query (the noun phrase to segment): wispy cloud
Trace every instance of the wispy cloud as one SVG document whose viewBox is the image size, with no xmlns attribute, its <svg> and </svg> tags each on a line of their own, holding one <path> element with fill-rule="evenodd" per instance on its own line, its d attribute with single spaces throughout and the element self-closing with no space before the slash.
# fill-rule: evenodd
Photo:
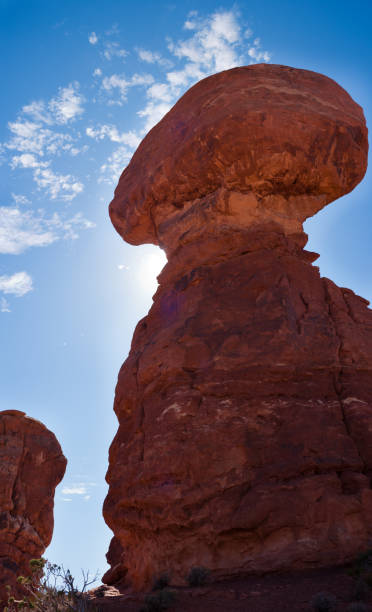
<svg viewBox="0 0 372 612">
<path fill-rule="evenodd" d="M 89 37 L 88 39 L 90 44 L 95 45 L 98 41 L 98 37 L 94 31 L 89 35 Z"/>
<path fill-rule="evenodd" d="M 170 60 L 163 57 L 160 53 L 151 51 L 151 50 L 140 48 L 136 48 L 136 51 L 140 60 L 147 63 L 160 65 L 160 66 L 168 69 L 173 66 L 173 62 Z"/>
<path fill-rule="evenodd" d="M 36 217 L 32 211 L 21 212 L 18 208 L 12 207 L 0 207 L 0 254 L 19 254 L 31 247 L 40 247 L 49 245 L 56 240 L 56 236 L 49 229 L 42 218 Z"/>
<path fill-rule="evenodd" d="M 59 95 L 51 100 L 49 103 L 49 107 L 52 112 L 57 123 L 64 124 L 75 119 L 85 111 L 82 105 L 84 100 L 78 91 L 80 85 L 76 82 L 64 88 L 59 88 Z"/>
<path fill-rule="evenodd" d="M 33 101 L 22 108 L 22 114 L 31 117 L 34 122 L 50 125 L 55 123 L 60 124 L 65 124 L 75 119 L 85 111 L 83 106 L 84 100 L 83 96 L 79 92 L 79 82 L 74 82 L 65 87 L 60 87 L 57 96 L 53 97 L 47 104 L 43 100 Z M 37 123 L 34 128 L 38 127 Z"/>
<path fill-rule="evenodd" d="M 96 127 L 90 127 L 86 128 L 86 133 L 90 138 L 94 138 L 96 140 L 102 140 L 107 137 L 112 142 L 125 144 L 131 147 L 135 148 L 139 145 L 140 141 L 140 137 L 133 131 L 125 132 L 120 133 L 117 127 L 113 125 L 108 125 L 104 124 Z"/>
<path fill-rule="evenodd" d="M 125 146 L 120 146 L 110 155 L 105 163 L 100 166 L 101 177 L 97 180 L 100 182 L 115 183 L 118 179 L 123 169 L 129 162 L 133 154 L 133 151 Z"/>
<path fill-rule="evenodd" d="M 196 10 L 190 13 L 184 24 L 184 28 L 188 35 L 184 38 L 174 41 L 169 39 L 168 48 L 175 61 L 183 65 L 167 72 L 163 81 L 158 81 L 148 87 L 146 93 L 148 101 L 144 108 L 138 110 L 138 115 L 145 119 L 144 131 L 147 131 L 162 118 L 176 100 L 189 86 L 208 75 L 240 65 L 257 61 L 270 62 L 270 54 L 261 48 L 260 40 L 256 38 L 251 44 L 248 39 L 251 31 L 243 30 L 238 12 L 234 10 L 220 10 L 205 18 L 200 17 Z M 137 52 L 142 60 L 151 63 L 159 62 L 159 55 L 140 49 Z"/>
<path fill-rule="evenodd" d="M 249 63 L 264 62 L 269 62 L 271 58 L 271 56 L 267 51 L 263 51 L 261 48 L 261 43 L 259 38 L 257 38 L 253 41 L 253 45 L 248 49 L 248 54 L 252 61 Z"/>
<path fill-rule="evenodd" d="M 0 292 L 17 297 L 21 297 L 32 290 L 32 279 L 27 272 L 21 271 L 9 276 L 7 275 L 0 276 Z"/>
<path fill-rule="evenodd" d="M 142 86 L 152 84 L 154 81 L 154 77 L 149 74 L 135 74 L 128 78 L 121 74 L 112 74 L 111 76 L 107 76 L 102 79 L 102 89 L 112 94 L 118 91 L 120 94 L 120 99 L 115 102 L 119 104 L 127 100 L 127 95 L 129 88 L 136 86 Z"/>
<path fill-rule="evenodd" d="M 0 311 L 8 313 L 11 312 L 10 306 L 8 301 L 3 297 L 0 300 Z"/>
<path fill-rule="evenodd" d="M 70 174 L 64 175 L 53 172 L 50 168 L 45 168 L 39 167 L 35 169 L 34 175 L 34 179 L 40 189 L 45 189 L 52 200 L 58 198 L 61 200 L 68 202 L 75 198 L 78 194 L 82 192 L 84 188 L 83 184 Z"/>
<path fill-rule="evenodd" d="M 165 40 L 160 52 L 141 45 L 129 50 L 107 37 L 118 36 L 118 27 L 99 35 L 93 30 L 88 36 L 91 52 L 96 54 L 96 67 L 93 72 L 90 67 L 89 81 L 81 85 L 74 80 L 51 93 L 48 99 L 35 99 L 28 101 L 8 123 L 9 138 L 0 145 L 1 162 L 6 162 L 14 175 L 24 173 L 32 178 L 35 186 L 31 194 L 11 193 L 13 205 L 0 207 L 0 253 L 17 255 L 32 247 L 46 247 L 61 239 L 76 239 L 82 231 L 95 225 L 80 212 L 72 214 L 62 209 L 83 193 L 86 181 L 91 179 L 84 175 L 77 158 L 90 149 L 90 177 L 96 173 L 98 183 L 115 183 L 129 161 L 144 134 L 167 113 L 178 98 L 195 82 L 215 72 L 244 64 L 270 61 L 271 55 L 243 21 L 238 10 L 216 10 L 205 17 L 196 11 L 190 12 L 185 19 L 181 33 Z M 32 278 L 26 271 L 0 276 L 0 293 L 18 297 L 32 290 Z M 127 111 L 133 115 L 135 130 L 127 121 L 125 130 L 119 124 L 122 117 L 128 120 L 121 108 L 129 101 Z M 48 214 L 42 207 L 32 211 L 32 200 L 47 200 Z M 9 312 L 10 306 L 3 295 L 0 299 L 0 312 Z M 101 104 L 104 119 L 97 122 L 97 108 Z M 53 213 L 53 207 L 57 202 L 60 208 Z"/>
<path fill-rule="evenodd" d="M 76 146 L 77 135 L 75 137 L 68 126 L 84 113 L 83 96 L 78 93 L 79 85 L 75 82 L 66 87 L 61 87 L 57 95 L 46 102 L 41 100 L 32 102 L 22 107 L 15 121 L 10 121 L 8 125 L 10 136 L 9 140 L 2 145 L 4 150 L 11 152 L 9 164 L 12 169 L 24 169 L 31 170 L 34 181 L 40 190 L 44 190 L 51 199 L 58 199 L 69 202 L 83 191 L 83 183 L 71 174 L 64 174 L 52 169 L 53 159 L 67 153 L 74 157 L 80 152 L 86 150 L 86 145 L 81 148 Z M 61 125 L 65 126 L 65 131 L 60 131 Z"/>
<path fill-rule="evenodd" d="M 84 495 L 88 492 L 85 485 L 76 485 L 74 486 L 68 487 L 64 487 L 62 490 L 62 494 L 67 495 Z"/>
<path fill-rule="evenodd" d="M 11 196 L 14 201 L 16 205 L 23 205 L 30 204 L 30 200 L 25 195 L 21 194 L 17 194 L 11 193 Z"/>
<path fill-rule="evenodd" d="M 78 232 L 82 229 L 90 229 L 94 227 L 94 223 L 84 218 L 83 213 L 77 213 L 69 218 L 59 213 L 55 213 L 51 216 L 47 217 L 42 209 L 37 212 L 30 210 L 22 210 L 16 207 L 0 207 L 0 254 L 10 254 L 17 255 L 32 247 L 45 247 L 60 239 L 75 239 L 79 236 Z"/>
<path fill-rule="evenodd" d="M 81 482 L 80 483 L 76 483 L 69 486 L 65 486 L 61 491 L 62 495 L 66 496 L 76 496 L 76 498 L 80 498 L 79 497 L 85 501 L 89 501 L 91 497 L 89 493 L 89 488 L 95 486 L 95 483 Z M 62 501 L 72 501 L 72 497 L 62 498 Z"/>
<path fill-rule="evenodd" d="M 103 52 L 104 57 L 108 60 L 110 60 L 115 57 L 119 57 L 119 58 L 123 59 L 130 53 L 126 50 L 121 48 L 118 42 L 107 42 L 105 46 L 105 48 Z"/>
</svg>

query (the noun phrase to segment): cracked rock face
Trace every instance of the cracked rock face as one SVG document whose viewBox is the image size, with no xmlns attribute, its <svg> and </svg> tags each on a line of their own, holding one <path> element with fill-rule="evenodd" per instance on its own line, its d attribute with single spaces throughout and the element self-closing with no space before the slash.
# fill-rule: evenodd
<svg viewBox="0 0 372 612">
<path fill-rule="evenodd" d="M 18 587 L 16 581 L 18 575 L 29 575 L 29 561 L 34 558 L 40 558 L 51 541 L 53 529 L 53 509 L 55 488 L 62 478 L 66 467 L 66 461 L 56 437 L 41 423 L 16 410 L 0 411 L 0 600 L 6 601 L 8 595 L 5 586 L 8 584 L 12 586 L 12 594 L 17 594 Z"/>
<path fill-rule="evenodd" d="M 137 589 L 148 587 L 159 574 L 168 573 L 174 583 L 181 583 L 192 566 L 206 566 L 217 577 L 256 571 L 268 571 L 343 563 L 365 547 L 372 534 L 372 315 L 366 300 L 322 277 L 312 263 L 317 256 L 304 250 L 307 238 L 301 223 L 331 201 L 351 190 L 364 176 L 367 158 L 367 132 L 362 110 L 339 85 L 319 74 L 275 65 L 256 65 L 227 71 L 207 78 L 191 88 L 142 142 L 120 180 L 109 212 L 116 228 L 129 243 L 155 242 L 169 254 L 150 313 L 136 327 L 130 353 L 119 374 L 114 407 L 120 424 L 111 448 L 104 518 L 115 534 L 107 557 L 111 566 L 103 580 L 109 584 L 131 583 Z"/>
</svg>

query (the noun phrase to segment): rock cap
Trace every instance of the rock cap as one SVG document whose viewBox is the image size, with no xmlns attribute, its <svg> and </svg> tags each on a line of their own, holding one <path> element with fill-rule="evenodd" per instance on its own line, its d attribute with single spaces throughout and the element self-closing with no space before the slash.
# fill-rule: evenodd
<svg viewBox="0 0 372 612">
<path fill-rule="evenodd" d="M 200 234 L 249 226 L 257 223 L 274 221 L 288 234 L 299 232 L 303 221 L 334 200 L 349 192 L 360 182 L 366 172 L 368 147 L 367 130 L 362 109 L 343 88 L 330 78 L 311 71 L 270 64 L 257 64 L 227 70 L 206 78 L 189 89 L 168 113 L 144 138 L 121 177 L 110 206 L 111 220 L 122 237 L 131 244 L 153 243 L 171 251 L 180 243 L 200 238 Z"/>
</svg>

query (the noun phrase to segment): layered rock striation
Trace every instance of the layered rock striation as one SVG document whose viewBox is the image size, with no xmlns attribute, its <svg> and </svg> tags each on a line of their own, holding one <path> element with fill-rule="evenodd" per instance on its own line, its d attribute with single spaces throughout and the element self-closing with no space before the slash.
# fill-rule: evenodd
<svg viewBox="0 0 372 612">
<path fill-rule="evenodd" d="M 29 561 L 34 558 L 40 558 L 51 540 L 53 529 L 53 511 L 55 486 L 61 481 L 67 464 L 56 437 L 41 423 L 16 410 L 0 411 L 0 601 L 6 602 L 8 595 L 6 584 L 12 585 L 12 594 L 22 594 L 16 578 L 20 575 L 29 575 Z"/>
<path fill-rule="evenodd" d="M 159 574 L 168 573 L 174 583 L 181 583 L 191 566 L 206 566 L 218 577 L 246 572 L 296 568 L 343 563 L 365 547 L 372 532 L 372 315 L 366 300 L 322 277 L 312 263 L 318 255 L 303 250 L 307 240 L 301 223 L 330 202 L 352 190 L 365 174 L 368 145 L 363 111 L 337 83 L 314 72 L 273 65 L 257 65 L 229 70 L 208 78 L 191 88 L 146 137 L 121 176 L 110 210 L 112 222 L 124 239 L 133 244 L 152 242 L 164 248 L 168 256 L 150 312 L 137 326 L 129 355 L 119 374 L 114 407 L 120 426 L 109 453 L 108 491 L 103 514 L 114 535 L 108 557 L 111 568 L 103 578 L 107 584 L 131 584 L 138 589 L 147 587 Z"/>
</svg>

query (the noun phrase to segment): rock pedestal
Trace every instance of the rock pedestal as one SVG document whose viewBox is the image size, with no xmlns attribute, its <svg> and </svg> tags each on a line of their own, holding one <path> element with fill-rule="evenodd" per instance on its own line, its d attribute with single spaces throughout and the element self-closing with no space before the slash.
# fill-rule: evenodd
<svg viewBox="0 0 372 612">
<path fill-rule="evenodd" d="M 305 251 L 306 238 L 301 223 L 330 202 L 353 189 L 365 173 L 368 146 L 363 111 L 339 85 L 322 75 L 276 65 L 257 65 L 229 70 L 195 84 L 143 141 L 121 177 L 110 210 L 112 221 L 125 240 L 134 244 L 151 241 L 165 249 L 168 257 L 150 313 L 136 327 L 129 356 L 119 372 L 114 408 L 120 425 L 111 447 L 104 518 L 115 534 L 108 557 L 111 567 L 103 579 L 108 584 L 131 584 L 138 589 L 147 588 L 157 576 L 167 572 L 173 583 L 181 583 L 192 566 L 206 566 L 216 578 L 247 572 L 291 569 L 343 563 L 365 547 L 372 532 L 372 314 L 367 301 L 321 277 L 313 262 L 318 255 Z"/>
<path fill-rule="evenodd" d="M 0 602 L 6 603 L 8 595 L 6 588 L 7 583 L 11 586 L 13 595 L 22 594 L 16 578 L 21 575 L 28 576 L 30 571 L 29 560 L 41 557 L 51 540 L 53 529 L 53 511 L 55 486 L 61 481 L 67 464 L 56 437 L 41 423 L 16 410 L 0 411 Z"/>
</svg>

